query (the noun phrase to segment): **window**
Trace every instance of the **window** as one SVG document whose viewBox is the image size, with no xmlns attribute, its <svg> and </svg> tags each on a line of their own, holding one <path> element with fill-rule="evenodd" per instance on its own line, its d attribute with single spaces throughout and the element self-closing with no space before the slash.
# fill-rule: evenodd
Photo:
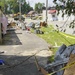
<svg viewBox="0 0 75 75">
<path fill-rule="evenodd" d="M 52 16 L 53 17 L 55 17 L 54 13 Z"/>
</svg>

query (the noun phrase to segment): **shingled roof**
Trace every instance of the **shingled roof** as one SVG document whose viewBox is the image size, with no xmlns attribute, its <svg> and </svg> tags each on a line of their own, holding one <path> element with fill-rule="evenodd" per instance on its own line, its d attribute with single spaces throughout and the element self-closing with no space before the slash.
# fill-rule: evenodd
<svg viewBox="0 0 75 75">
<path fill-rule="evenodd" d="M 57 13 L 56 12 L 56 10 L 54 9 L 50 10 L 49 9 L 49 14 Z"/>
</svg>

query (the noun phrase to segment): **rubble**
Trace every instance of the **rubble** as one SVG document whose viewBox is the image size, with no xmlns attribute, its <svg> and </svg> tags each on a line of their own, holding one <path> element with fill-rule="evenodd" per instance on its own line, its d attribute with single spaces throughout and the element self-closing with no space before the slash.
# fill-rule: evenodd
<svg viewBox="0 0 75 75">
<path fill-rule="evenodd" d="M 65 69 L 65 71 L 64 71 L 64 75 L 75 75 L 75 71 L 74 71 L 75 70 L 75 65 L 70 67 L 70 68 Z M 75 54 L 71 54 L 68 64 L 67 65 L 73 62 L 75 62 Z M 75 63 L 74 64 L 75 64 Z"/>
<path fill-rule="evenodd" d="M 51 75 L 64 75 L 64 69 L 63 70 L 59 71 L 61 69 L 66 66 L 67 63 L 69 62 L 70 56 L 70 55 L 75 53 L 75 45 L 71 45 L 67 47 L 66 45 L 63 44 L 58 50 L 56 53 L 54 58 L 54 61 L 53 62 L 46 65 L 46 64 L 44 68 L 46 71 L 48 71 L 48 73 L 56 72 L 57 73 L 51 74 Z M 65 75 L 68 75 L 68 74 L 65 74 Z M 56 71 L 57 71 L 57 72 Z"/>
</svg>

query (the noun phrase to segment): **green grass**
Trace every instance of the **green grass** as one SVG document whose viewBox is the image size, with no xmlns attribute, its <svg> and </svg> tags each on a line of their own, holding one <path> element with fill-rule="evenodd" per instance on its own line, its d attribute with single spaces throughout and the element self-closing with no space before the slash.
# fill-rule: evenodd
<svg viewBox="0 0 75 75">
<path fill-rule="evenodd" d="M 68 45 L 66 46 L 73 44 L 75 44 L 74 39 L 75 41 L 75 36 L 73 36 L 68 34 L 62 33 L 64 32 L 59 32 L 54 29 L 52 25 L 51 25 L 47 27 L 42 27 L 40 30 L 44 31 L 44 34 L 37 34 L 38 36 L 42 38 L 48 43 L 53 46 L 58 45 L 56 46 L 61 46 L 63 44 Z M 54 48 L 50 50 L 54 53 L 52 54 L 54 55 L 58 49 L 59 48 Z M 53 55 L 51 58 L 50 56 L 50 58 L 51 62 L 53 59 Z"/>
<path fill-rule="evenodd" d="M 74 39 L 75 41 L 75 36 L 73 36 L 68 34 L 64 34 L 66 33 L 56 31 L 52 26 L 51 24 L 50 26 L 46 27 L 42 27 L 40 30 L 44 31 L 44 34 L 37 34 L 38 36 L 42 38 L 49 44 L 53 46 L 58 45 L 56 46 L 61 46 L 63 44 L 68 45 L 66 46 L 73 44 L 75 44 Z M 50 61 L 51 62 L 52 62 L 54 58 L 54 56 L 56 52 L 58 49 L 59 48 L 54 48 L 50 50 L 53 52 L 52 57 L 51 55 L 49 59 Z"/>
<path fill-rule="evenodd" d="M 56 30 L 54 30 L 54 28 L 52 26 L 50 26 L 46 28 L 45 27 L 41 28 L 42 31 L 44 31 L 44 34 L 42 35 L 41 34 L 38 34 L 39 37 L 40 37 L 47 41 L 47 43 L 48 43 L 54 46 L 55 46 L 56 43 L 58 46 L 61 46 L 62 44 L 66 44 L 67 46 L 71 44 L 74 44 L 75 42 L 74 41 L 75 36 L 69 35 L 61 32 L 57 32 Z M 70 38 L 73 37 L 73 38 Z M 64 35 L 66 35 L 64 36 Z M 64 35 L 63 34 L 64 34 Z M 68 37 L 69 36 L 69 37 Z"/>
<path fill-rule="evenodd" d="M 63 45 L 61 44 L 66 44 L 67 46 L 75 43 L 74 41 L 75 37 L 75 36 L 74 36 L 67 34 L 66 34 L 62 32 L 58 32 L 55 30 L 54 29 L 52 26 L 50 26 L 46 28 L 44 27 L 42 27 L 41 30 L 45 32 L 44 33 L 43 35 L 39 34 L 37 35 L 40 37 L 44 39 L 50 44 L 54 46 L 56 44 L 59 46 Z"/>
</svg>

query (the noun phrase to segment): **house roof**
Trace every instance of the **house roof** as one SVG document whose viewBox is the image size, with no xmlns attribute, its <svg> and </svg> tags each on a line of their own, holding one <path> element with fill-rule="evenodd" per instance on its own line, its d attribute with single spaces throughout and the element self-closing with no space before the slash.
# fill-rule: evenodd
<svg viewBox="0 0 75 75">
<path fill-rule="evenodd" d="M 27 14 L 30 15 L 35 13 L 35 11 L 31 11 Z"/>
<path fill-rule="evenodd" d="M 49 9 L 49 14 L 57 13 L 56 12 L 56 10 L 55 9 L 51 9 L 50 11 Z"/>
</svg>

